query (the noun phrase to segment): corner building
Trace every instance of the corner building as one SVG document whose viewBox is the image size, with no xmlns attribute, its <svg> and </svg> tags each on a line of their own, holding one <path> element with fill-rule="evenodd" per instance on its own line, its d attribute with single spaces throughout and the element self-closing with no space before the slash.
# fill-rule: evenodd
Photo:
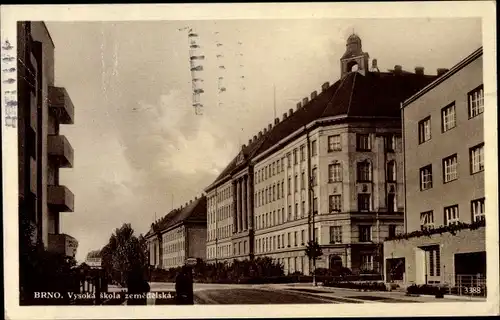
<svg viewBox="0 0 500 320">
<path fill-rule="evenodd" d="M 205 195 L 199 198 L 197 197 L 179 208 L 173 210 L 163 217 L 152 224 L 150 230 L 146 233 L 145 237 L 149 254 L 149 265 L 153 267 L 167 269 L 183 266 L 187 258 L 198 258 L 205 259 L 206 247 L 206 234 L 207 216 L 206 212 L 207 206 Z"/>
<path fill-rule="evenodd" d="M 479 48 L 440 77 L 403 103 L 402 107 L 404 138 L 406 222 L 406 233 L 412 236 L 408 238 L 384 242 L 385 280 L 405 285 L 416 284 L 446 284 L 454 286 L 476 286 L 471 283 L 484 283 L 486 274 L 485 228 L 484 131 L 483 48 Z M 446 230 L 463 224 L 476 226 L 472 228 L 465 227 L 453 234 Z M 428 236 L 422 236 L 419 231 L 431 231 L 444 227 L 444 232 L 435 232 Z"/>
<path fill-rule="evenodd" d="M 310 274 L 311 264 L 305 253 L 305 245 L 314 237 L 322 247 L 323 255 L 316 263 L 316 268 L 329 268 L 340 265 L 356 270 L 379 271 L 382 264 L 382 241 L 391 234 L 403 231 L 403 173 L 400 103 L 436 78 L 423 74 L 423 68 L 416 68 L 415 73 L 404 71 L 399 65 L 389 72 L 379 72 L 376 59 L 369 70 L 369 54 L 362 51 L 361 39 L 353 34 L 348 38 L 345 53 L 341 58 L 341 78 L 332 85 L 325 83 L 319 92 L 314 92 L 283 115 L 253 137 L 210 187 L 206 189 L 208 195 L 213 194 L 217 188 L 236 183 L 229 196 L 233 198 L 232 227 L 233 256 L 227 258 L 269 256 L 283 264 L 286 273 L 300 272 Z M 207 250 L 216 243 L 214 238 L 208 238 Z M 216 250 L 212 260 L 220 257 Z"/>
<path fill-rule="evenodd" d="M 64 253 L 72 257 L 78 244 L 75 238 L 68 235 L 60 233 L 60 212 L 74 212 L 74 195 L 68 187 L 60 184 L 60 168 L 72 168 L 74 164 L 74 150 L 67 138 L 59 133 L 61 125 L 74 124 L 74 107 L 69 95 L 64 87 L 55 86 L 54 63 L 54 44 L 44 22 L 17 22 L 17 33 L 18 121 L 19 190 L 19 216 L 29 222 L 35 227 L 37 240 L 41 241 L 47 250 Z"/>
</svg>

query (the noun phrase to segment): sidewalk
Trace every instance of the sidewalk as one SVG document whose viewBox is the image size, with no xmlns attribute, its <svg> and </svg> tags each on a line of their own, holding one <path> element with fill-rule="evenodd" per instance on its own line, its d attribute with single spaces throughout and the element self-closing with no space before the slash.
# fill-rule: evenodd
<svg viewBox="0 0 500 320">
<path fill-rule="evenodd" d="M 366 302 L 404 303 L 417 302 L 457 302 L 472 301 L 483 302 L 487 300 L 484 298 L 463 296 L 445 295 L 443 299 L 436 298 L 430 295 L 411 296 L 407 296 L 405 291 L 401 290 L 391 291 L 360 291 L 356 289 L 316 286 L 312 286 L 312 284 L 270 284 L 269 287 L 276 289 L 299 292 L 306 294 L 324 296 L 332 298 L 341 298 Z"/>
</svg>

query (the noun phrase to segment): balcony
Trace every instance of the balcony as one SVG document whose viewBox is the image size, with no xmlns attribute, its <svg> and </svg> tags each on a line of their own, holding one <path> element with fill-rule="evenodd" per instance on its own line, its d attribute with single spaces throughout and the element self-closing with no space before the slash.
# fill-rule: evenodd
<svg viewBox="0 0 500 320">
<path fill-rule="evenodd" d="M 72 168 L 73 166 L 74 155 L 74 151 L 71 145 L 65 136 L 61 135 L 48 135 L 48 154 L 51 159 L 57 162 L 59 168 Z"/>
<path fill-rule="evenodd" d="M 74 124 L 74 107 L 72 102 L 65 88 L 61 87 L 57 87 L 49 86 L 49 91 L 48 95 L 49 99 L 49 109 L 52 114 L 57 118 L 60 124 Z"/>
<path fill-rule="evenodd" d="M 58 212 L 73 212 L 74 208 L 74 196 L 72 192 L 65 186 L 57 185 L 48 185 L 47 203 L 52 209 Z"/>
<path fill-rule="evenodd" d="M 67 256 L 75 257 L 78 245 L 78 241 L 73 237 L 66 234 L 48 234 L 48 251 L 64 254 Z"/>
</svg>

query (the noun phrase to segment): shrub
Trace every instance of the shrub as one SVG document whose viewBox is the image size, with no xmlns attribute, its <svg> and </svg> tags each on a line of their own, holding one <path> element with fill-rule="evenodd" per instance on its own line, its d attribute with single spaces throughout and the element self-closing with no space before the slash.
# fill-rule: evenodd
<svg viewBox="0 0 500 320">
<path fill-rule="evenodd" d="M 419 285 L 413 284 L 407 288 L 407 293 L 410 294 L 416 294 L 433 295 L 442 297 L 444 294 L 448 292 L 448 288 L 442 286 L 430 285 Z"/>
<path fill-rule="evenodd" d="M 342 282 L 332 281 L 328 281 L 323 285 L 330 287 L 346 288 L 351 289 L 356 289 L 364 291 L 387 291 L 387 288 L 384 282 Z"/>
</svg>

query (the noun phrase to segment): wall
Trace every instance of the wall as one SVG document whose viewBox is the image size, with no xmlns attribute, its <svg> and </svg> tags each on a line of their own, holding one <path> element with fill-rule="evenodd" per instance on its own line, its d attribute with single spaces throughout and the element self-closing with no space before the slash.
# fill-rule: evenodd
<svg viewBox="0 0 500 320">
<path fill-rule="evenodd" d="M 483 83 L 482 67 L 483 63 L 482 57 L 477 59 L 403 109 L 404 123 L 406 178 L 407 232 L 420 229 L 420 212 L 434 210 L 434 226 L 444 225 L 444 207 L 451 205 L 458 204 L 460 221 L 471 222 L 471 200 L 484 197 L 484 171 L 471 176 L 468 149 L 484 141 L 483 128 L 483 113 L 471 119 L 468 118 L 468 108 L 467 93 Z M 458 180 L 443 184 L 442 159 L 455 153 L 458 157 Z M 441 109 L 455 100 L 456 127 L 442 134 L 441 125 Z M 420 184 L 419 169 L 432 163 L 433 181 L 433 188 L 420 192 Z M 431 115 L 431 139 L 419 145 L 418 122 Z"/>
<path fill-rule="evenodd" d="M 207 226 L 205 239 L 206 243 L 206 251 L 205 255 L 209 261 L 210 260 L 227 258 L 231 257 L 233 253 L 231 237 L 233 233 L 233 192 L 231 180 L 211 190 L 207 194 Z"/>
<path fill-rule="evenodd" d="M 441 282 L 450 283 L 454 283 L 453 277 L 454 271 L 454 254 L 485 251 L 485 227 L 474 230 L 461 230 L 455 235 L 448 233 L 433 235 L 429 237 L 425 236 L 412 238 L 408 240 L 394 240 L 384 242 L 384 263 L 387 259 L 396 258 L 405 258 L 405 284 L 421 284 L 426 283 L 424 279 L 418 277 L 418 270 L 417 258 L 419 247 L 431 245 L 439 245 L 441 253 Z"/>
<path fill-rule="evenodd" d="M 188 254 L 188 258 L 199 258 L 206 259 L 206 238 L 207 232 L 206 227 L 202 226 L 187 226 L 188 244 L 188 249 L 187 247 Z"/>
</svg>

